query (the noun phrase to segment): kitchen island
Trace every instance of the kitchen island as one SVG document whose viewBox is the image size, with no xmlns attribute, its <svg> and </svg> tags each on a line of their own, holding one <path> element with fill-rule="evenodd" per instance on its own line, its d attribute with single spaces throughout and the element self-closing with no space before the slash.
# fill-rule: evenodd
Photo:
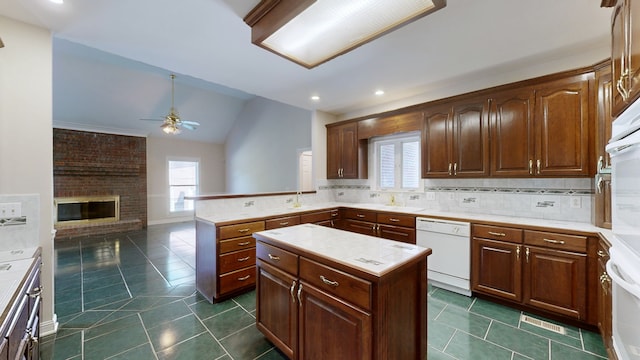
<svg viewBox="0 0 640 360">
<path fill-rule="evenodd" d="M 252 235 L 256 239 L 257 287 L 256 325 L 258 329 L 290 359 L 314 358 L 321 359 L 425 359 L 427 352 L 427 257 L 432 250 L 418 246 L 311 224 L 303 224 L 284 228 L 257 232 Z"/>
</svg>

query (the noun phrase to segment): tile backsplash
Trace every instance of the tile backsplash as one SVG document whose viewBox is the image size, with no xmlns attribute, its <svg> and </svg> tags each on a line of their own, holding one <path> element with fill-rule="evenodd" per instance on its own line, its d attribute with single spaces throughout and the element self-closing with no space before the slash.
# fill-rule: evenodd
<svg viewBox="0 0 640 360">
<path fill-rule="evenodd" d="M 318 188 L 318 192 L 330 192 L 336 202 L 369 203 L 389 203 L 392 195 L 397 205 L 444 211 L 478 213 L 583 222 L 590 222 L 592 201 L 591 178 L 560 178 L 558 179 L 424 179 L 422 191 L 406 192 L 392 192 L 375 190 L 371 180 L 324 180 Z"/>
<path fill-rule="evenodd" d="M 432 210 L 462 213 L 478 213 L 591 223 L 592 190 L 590 178 L 562 178 L 560 179 L 424 179 L 420 190 L 408 192 L 393 192 L 377 190 L 372 186 L 373 180 L 317 180 L 317 192 L 313 194 L 303 194 L 299 199 L 301 206 L 332 202 L 389 204 L 393 201 L 397 205 Z M 196 202 L 196 214 L 204 217 L 222 213 L 255 214 L 271 209 L 292 208 L 296 195 L 273 195 L 222 199 Z"/>
<path fill-rule="evenodd" d="M 39 223 L 40 201 L 40 196 L 36 194 L 20 195 L 0 195 L 0 203 L 20 203 L 21 215 L 19 221 L 13 222 L 18 225 L 7 225 L 10 223 L 7 221 L 4 226 L 0 226 L 0 251 L 28 248 L 30 247 L 39 246 L 40 242 L 39 235 Z"/>
</svg>

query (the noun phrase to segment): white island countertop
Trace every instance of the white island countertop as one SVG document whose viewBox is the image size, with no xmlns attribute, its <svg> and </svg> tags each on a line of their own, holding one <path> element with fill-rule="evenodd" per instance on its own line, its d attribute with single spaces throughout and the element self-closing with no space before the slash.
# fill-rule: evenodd
<svg viewBox="0 0 640 360">
<path fill-rule="evenodd" d="M 252 235 L 257 239 L 263 240 L 276 245 L 280 244 L 333 261 L 364 272 L 374 276 L 380 277 L 398 267 L 417 258 L 425 257 L 431 254 L 431 249 L 409 244 L 312 224 L 303 224 L 294 226 L 257 232 Z"/>
</svg>

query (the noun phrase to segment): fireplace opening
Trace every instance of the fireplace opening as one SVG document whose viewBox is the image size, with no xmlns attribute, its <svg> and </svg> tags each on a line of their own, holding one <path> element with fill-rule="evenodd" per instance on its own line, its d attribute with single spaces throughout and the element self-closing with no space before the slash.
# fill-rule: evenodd
<svg viewBox="0 0 640 360">
<path fill-rule="evenodd" d="M 73 223 L 102 222 L 119 221 L 119 196 L 102 196 L 100 197 L 61 198 L 55 198 L 54 203 L 56 217 L 55 224 L 63 223 L 68 224 Z"/>
</svg>

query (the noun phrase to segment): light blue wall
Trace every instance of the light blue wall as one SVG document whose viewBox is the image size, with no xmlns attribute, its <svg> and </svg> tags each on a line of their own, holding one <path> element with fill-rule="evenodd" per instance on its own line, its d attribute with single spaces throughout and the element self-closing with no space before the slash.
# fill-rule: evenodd
<svg viewBox="0 0 640 360">
<path fill-rule="evenodd" d="M 298 162 L 297 155 L 299 150 L 311 148 L 311 126 L 312 112 L 259 97 L 248 101 L 236 120 L 232 129 L 226 139 L 226 175 L 227 193 L 250 193 L 284 191 L 296 191 L 298 186 Z"/>
</svg>

